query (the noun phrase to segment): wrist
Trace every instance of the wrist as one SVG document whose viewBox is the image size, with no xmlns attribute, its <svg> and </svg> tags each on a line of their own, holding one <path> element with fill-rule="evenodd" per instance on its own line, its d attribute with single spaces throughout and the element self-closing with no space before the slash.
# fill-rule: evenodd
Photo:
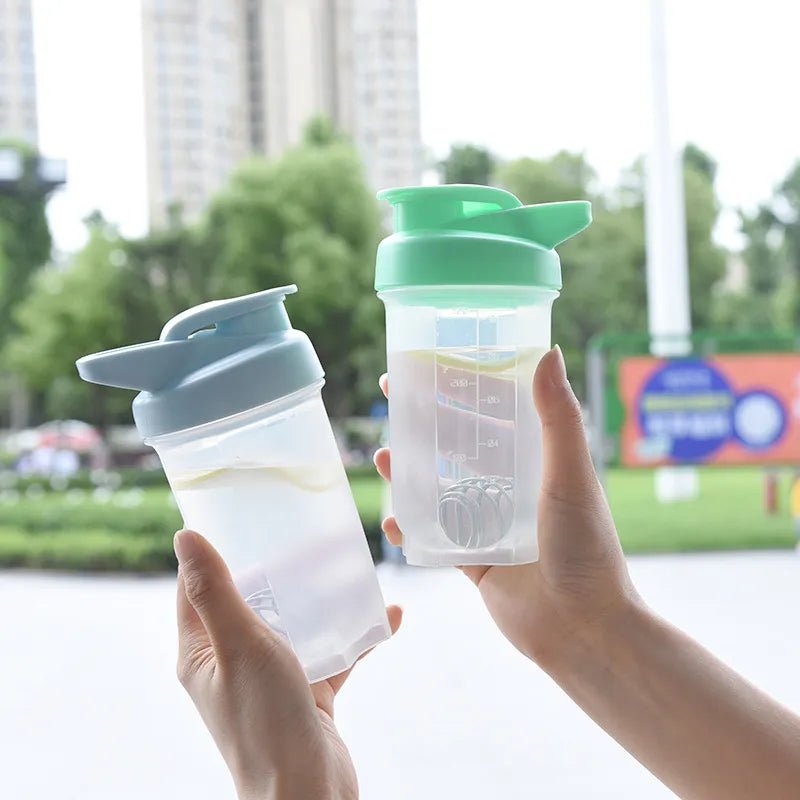
<svg viewBox="0 0 800 800">
<path fill-rule="evenodd" d="M 332 792 L 326 782 L 316 780 L 312 777 L 300 775 L 282 775 L 271 775 L 268 780 L 257 785 L 253 782 L 235 781 L 238 800 L 298 800 L 298 798 L 314 798 L 314 800 L 338 800 L 337 796 Z"/>
<path fill-rule="evenodd" d="M 627 594 L 591 619 L 565 628 L 568 632 L 561 640 L 559 646 L 550 648 L 536 661 L 558 684 L 568 680 L 570 676 L 598 669 L 606 669 L 609 664 L 614 662 L 631 637 L 636 637 L 636 632 L 654 618 L 654 614 L 636 593 Z"/>
</svg>

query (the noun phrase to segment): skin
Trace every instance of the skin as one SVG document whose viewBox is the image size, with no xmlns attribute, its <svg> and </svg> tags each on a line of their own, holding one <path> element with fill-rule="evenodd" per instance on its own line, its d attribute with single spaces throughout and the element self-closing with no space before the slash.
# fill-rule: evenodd
<svg viewBox="0 0 800 800">
<path fill-rule="evenodd" d="M 496 623 L 511 642 L 532 660 L 544 664 L 549 652 L 558 652 L 578 629 L 592 624 L 613 613 L 635 594 L 605 497 L 591 465 L 586 463 L 587 452 L 579 403 L 567 383 L 559 349 L 543 357 L 534 382 L 534 399 L 543 424 L 544 474 L 538 513 L 540 560 L 533 564 L 500 567 L 470 566 L 460 568 L 475 583 Z M 391 480 L 391 456 L 388 447 L 377 451 L 374 460 L 379 473 L 385 480 Z M 395 519 L 391 516 L 383 522 L 384 533 L 392 544 L 402 543 L 402 535 Z M 380 380 L 381 389 L 388 398 L 388 379 L 385 374 Z"/>
<path fill-rule="evenodd" d="M 800 718 L 750 684 L 693 640 L 657 616 L 638 596 L 628 573 L 612 516 L 594 470 L 585 437 L 579 404 L 570 387 L 560 350 L 556 348 L 544 356 L 534 378 L 534 400 L 543 425 L 544 475 L 539 508 L 539 562 L 509 567 L 462 567 L 462 571 L 475 583 L 496 623 L 512 644 L 548 673 L 606 731 L 680 797 L 695 800 L 780 800 L 800 797 Z M 376 469 L 388 481 L 391 477 L 391 453 L 385 448 L 375 455 Z M 383 528 L 391 543 L 400 544 L 403 538 L 394 518 L 385 519 Z M 388 397 L 388 383 L 385 375 L 379 383 Z"/>
<path fill-rule="evenodd" d="M 240 800 L 274 800 L 293 799 L 348 800 L 358 797 L 357 779 L 350 756 L 334 725 L 334 697 L 350 675 L 350 671 L 310 686 L 299 662 L 287 642 L 264 623 L 241 598 L 221 557 L 203 537 L 192 531 L 178 531 L 174 544 L 179 563 L 177 606 L 179 650 L 177 670 L 179 679 L 195 704 L 229 768 Z M 387 612 L 393 634 L 401 624 L 402 612 L 397 606 L 388 606 Z"/>
<path fill-rule="evenodd" d="M 677 794 L 691 800 L 780 800 L 800 797 L 800 719 L 740 677 L 694 641 L 658 617 L 639 597 L 630 579 L 609 509 L 591 464 L 578 402 L 569 385 L 560 351 L 556 348 L 543 357 L 534 380 L 534 400 L 543 424 L 544 476 L 539 508 L 540 561 L 529 565 L 461 568 L 477 587 L 498 627 L 515 647 L 548 673 L 601 726 Z M 333 723 L 333 698 L 348 674 L 310 686 L 287 643 L 264 625 L 241 600 L 220 557 L 198 533 L 178 532 L 175 544 L 180 566 L 178 605 L 180 651 L 178 672 L 230 768 L 241 800 L 355 798 L 358 789 L 352 763 Z M 391 454 L 384 448 L 374 458 L 383 478 L 391 479 Z M 403 536 L 392 517 L 383 526 L 389 541 L 399 544 Z M 393 630 L 400 624 L 400 609 L 388 608 Z M 388 393 L 385 375 L 380 386 Z"/>
</svg>

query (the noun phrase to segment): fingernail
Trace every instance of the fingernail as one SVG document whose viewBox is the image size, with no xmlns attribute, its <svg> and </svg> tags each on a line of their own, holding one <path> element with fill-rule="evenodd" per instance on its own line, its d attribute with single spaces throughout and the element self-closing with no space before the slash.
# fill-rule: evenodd
<svg viewBox="0 0 800 800">
<path fill-rule="evenodd" d="M 198 545 L 197 536 L 193 531 L 187 530 L 180 530 L 175 534 L 173 544 L 175 553 L 180 566 L 195 557 Z"/>
<path fill-rule="evenodd" d="M 553 349 L 555 352 L 554 362 L 551 373 L 551 379 L 554 385 L 562 385 L 568 382 L 567 372 L 563 354 L 559 345 L 556 345 Z"/>
</svg>

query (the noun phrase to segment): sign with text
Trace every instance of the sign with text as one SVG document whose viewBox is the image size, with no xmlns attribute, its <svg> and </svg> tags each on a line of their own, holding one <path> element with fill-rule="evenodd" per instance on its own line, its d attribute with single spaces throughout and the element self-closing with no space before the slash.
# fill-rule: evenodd
<svg viewBox="0 0 800 800">
<path fill-rule="evenodd" d="M 800 463 L 800 353 L 761 353 L 719 355 L 707 358 L 663 359 L 651 357 L 631 357 L 621 360 L 619 368 L 619 394 L 625 409 L 625 419 L 621 433 L 621 461 L 626 466 L 705 463 L 714 464 L 743 464 Z"/>
</svg>

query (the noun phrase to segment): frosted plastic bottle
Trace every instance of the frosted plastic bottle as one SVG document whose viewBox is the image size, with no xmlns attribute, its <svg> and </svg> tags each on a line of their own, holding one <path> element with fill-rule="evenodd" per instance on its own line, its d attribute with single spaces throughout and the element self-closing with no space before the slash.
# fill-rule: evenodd
<svg viewBox="0 0 800 800">
<path fill-rule="evenodd" d="M 537 508 L 541 477 L 541 426 L 532 400 L 532 380 L 537 364 L 550 345 L 551 306 L 561 287 L 560 263 L 554 247 L 590 224 L 590 204 L 582 201 L 524 206 L 510 193 L 488 186 L 450 186 L 395 188 L 378 195 L 394 206 L 395 233 L 380 244 L 376 269 L 376 289 L 386 308 L 390 442 L 392 453 L 392 509 L 404 534 L 403 547 L 408 563 L 419 566 L 526 563 L 537 560 Z"/>
<path fill-rule="evenodd" d="M 203 533 L 222 554 L 244 599 L 264 620 L 289 639 L 311 682 L 322 679 L 350 667 L 361 653 L 390 636 L 384 605 L 363 530 L 320 394 L 324 374 L 308 337 L 292 328 L 282 302 L 296 287 L 290 286 L 192 308 L 167 322 L 158 341 L 90 355 L 77 362 L 80 375 L 91 382 L 143 390 L 134 401 L 134 415 L 139 431 L 159 455 L 186 526 Z"/>
</svg>

